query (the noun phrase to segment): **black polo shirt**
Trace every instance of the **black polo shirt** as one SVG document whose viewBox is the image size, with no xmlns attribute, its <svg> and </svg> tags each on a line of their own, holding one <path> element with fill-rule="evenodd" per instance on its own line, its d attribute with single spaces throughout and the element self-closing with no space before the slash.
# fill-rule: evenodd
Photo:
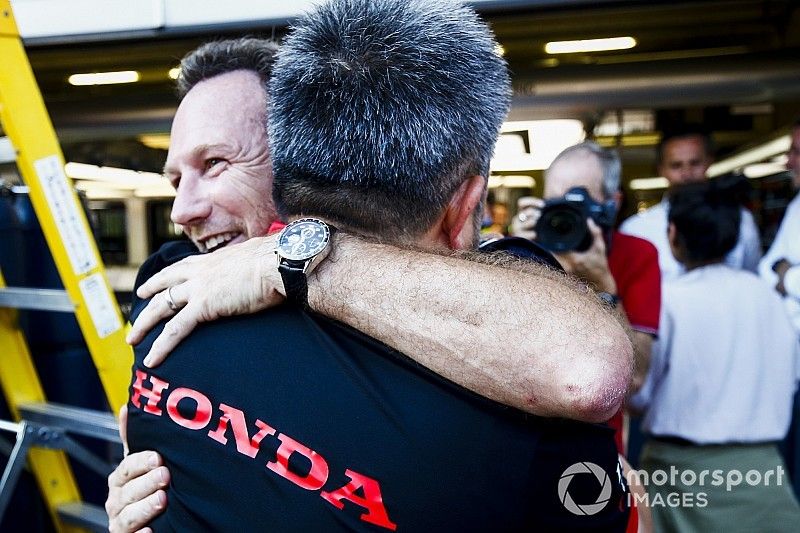
<svg viewBox="0 0 800 533">
<path fill-rule="evenodd" d="M 128 437 L 131 451 L 159 450 L 171 472 L 167 510 L 151 524 L 155 531 L 337 531 L 341 530 L 454 531 L 588 530 L 624 531 L 629 514 L 611 429 L 607 427 L 531 416 L 476 395 L 436 375 L 401 354 L 343 324 L 286 305 L 253 315 L 224 319 L 199 326 L 159 368 L 147 369 L 141 362 L 162 327 L 156 327 L 136 349 L 128 422 Z M 142 266 L 137 286 L 161 268 L 193 252 L 190 243 L 168 244 Z M 605 475 L 563 473 L 576 463 L 597 464 Z M 146 302 L 134 301 L 133 317 L 137 316 Z"/>
</svg>

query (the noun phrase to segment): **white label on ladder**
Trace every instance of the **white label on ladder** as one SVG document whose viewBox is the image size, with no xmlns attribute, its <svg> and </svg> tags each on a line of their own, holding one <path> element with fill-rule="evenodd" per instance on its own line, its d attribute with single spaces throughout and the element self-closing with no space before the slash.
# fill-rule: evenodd
<svg viewBox="0 0 800 533">
<path fill-rule="evenodd" d="M 90 238 L 82 222 L 72 190 L 58 156 L 52 155 L 35 161 L 34 165 L 47 200 L 52 216 L 57 227 L 71 263 L 74 272 L 78 275 L 89 272 L 97 266 L 96 258 L 92 248 Z"/>
<path fill-rule="evenodd" d="M 89 313 L 100 338 L 104 338 L 119 330 L 122 326 L 119 316 L 116 311 L 116 307 L 111 298 L 110 293 L 101 274 L 96 273 L 80 281 L 79 285 L 83 298 L 86 303 Z"/>
</svg>

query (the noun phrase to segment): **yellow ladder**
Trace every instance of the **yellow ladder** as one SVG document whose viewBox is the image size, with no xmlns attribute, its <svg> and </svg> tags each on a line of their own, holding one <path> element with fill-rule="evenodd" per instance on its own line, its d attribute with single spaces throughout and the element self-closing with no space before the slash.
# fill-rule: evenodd
<svg viewBox="0 0 800 533">
<path fill-rule="evenodd" d="M 131 348 L 124 342 L 125 330 L 122 317 L 107 278 L 86 218 L 70 181 L 65 175 L 63 155 L 21 41 L 9 0 L 0 1 L 0 124 L 14 149 L 17 167 L 29 191 L 30 199 L 66 291 L 7 289 L 0 272 L 0 383 L 11 411 L 17 422 L 4 422 L 0 429 L 17 432 L 17 442 L 0 485 L 0 510 L 26 458 L 36 479 L 57 529 L 69 532 L 75 523 L 87 526 L 104 518 L 102 510 L 81 507 L 79 493 L 63 449 L 97 471 L 103 470 L 82 448 L 69 438 L 69 432 L 114 440 L 115 432 L 114 415 L 45 403 L 45 396 L 24 338 L 18 327 L 16 312 L 9 308 L 47 309 L 74 312 L 112 409 L 115 413 L 126 401 L 132 357 Z"/>
</svg>

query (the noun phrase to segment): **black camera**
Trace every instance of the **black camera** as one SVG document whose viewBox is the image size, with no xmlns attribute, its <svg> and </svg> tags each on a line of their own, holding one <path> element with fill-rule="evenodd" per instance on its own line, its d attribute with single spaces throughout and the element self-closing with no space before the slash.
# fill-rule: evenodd
<svg viewBox="0 0 800 533">
<path fill-rule="evenodd" d="M 602 228 L 607 229 L 612 227 L 616 216 L 616 203 L 610 200 L 603 203 L 599 203 L 592 199 L 584 187 L 575 187 L 568 190 L 564 197 L 546 201 L 535 227 L 537 243 L 552 252 L 585 251 L 592 245 L 592 236 L 587 224 L 587 219 L 591 218 Z"/>
</svg>

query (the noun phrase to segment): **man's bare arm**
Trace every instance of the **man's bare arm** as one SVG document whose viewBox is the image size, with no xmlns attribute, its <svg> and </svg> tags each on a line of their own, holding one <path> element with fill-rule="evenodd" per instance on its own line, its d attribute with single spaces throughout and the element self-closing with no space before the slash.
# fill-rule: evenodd
<svg viewBox="0 0 800 533">
<path fill-rule="evenodd" d="M 406 354 L 433 371 L 481 395 L 541 416 L 558 416 L 589 421 L 601 421 L 610 418 L 619 407 L 631 378 L 632 348 L 622 327 L 592 294 L 571 279 L 530 262 L 505 256 L 469 253 L 457 257 L 400 249 L 346 237 L 338 242 L 333 254 L 309 278 L 309 304 L 314 310 L 348 324 Z"/>
<path fill-rule="evenodd" d="M 485 397 L 542 416 L 557 416 L 586 421 L 607 420 L 619 407 L 624 398 L 632 373 L 632 347 L 622 327 L 592 294 L 564 276 L 525 261 L 488 259 L 482 254 L 470 254 L 471 259 L 403 249 L 364 241 L 339 233 L 335 240 L 334 252 L 309 276 L 309 303 L 314 311 L 341 321 L 389 345 L 437 373 Z M 135 343 L 162 318 L 172 316 L 163 291 L 170 286 L 174 302 L 187 305 L 169 322 L 153 346 L 148 364 L 157 364 L 197 323 L 231 315 L 253 312 L 281 302 L 283 287 L 271 254 L 275 238 L 255 239 L 202 256 L 194 256 L 163 270 L 139 289 L 139 297 L 155 297 L 137 319 L 129 339 Z"/>
</svg>

